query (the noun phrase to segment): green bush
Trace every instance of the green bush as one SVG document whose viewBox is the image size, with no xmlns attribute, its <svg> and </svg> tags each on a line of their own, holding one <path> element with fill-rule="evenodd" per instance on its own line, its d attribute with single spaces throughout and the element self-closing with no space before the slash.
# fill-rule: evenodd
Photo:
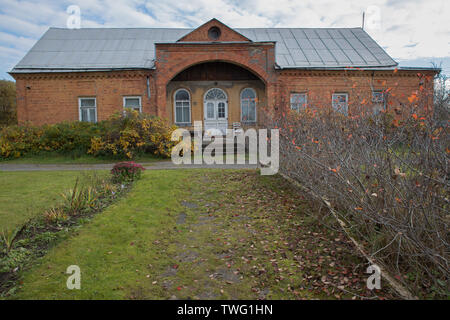
<svg viewBox="0 0 450 320">
<path fill-rule="evenodd" d="M 0 80 L 0 126 L 7 125 L 12 125 L 17 123 L 16 100 L 16 93 L 15 82 L 6 80 Z"/>
<path fill-rule="evenodd" d="M 39 144 L 46 150 L 57 151 L 63 153 L 69 153 L 75 151 L 86 154 L 89 149 L 92 137 L 101 135 L 103 131 L 102 124 L 95 124 L 87 122 L 66 122 L 58 124 L 45 126 L 42 134 L 40 137 Z"/>
<path fill-rule="evenodd" d="M 171 141 L 171 134 L 176 127 L 169 126 L 167 122 L 159 118 L 139 113 L 135 111 L 126 111 L 128 112 L 113 115 L 110 119 L 98 123 L 80 122 L 65 122 L 52 125 L 34 126 L 10 126 L 0 129 L 0 159 L 17 158 L 27 155 L 45 152 L 54 152 L 78 156 L 85 154 L 91 154 L 95 156 L 101 156 L 114 157 L 120 159 L 126 158 L 131 159 L 138 155 L 145 153 L 151 153 L 168 158 L 175 143 Z"/>
</svg>

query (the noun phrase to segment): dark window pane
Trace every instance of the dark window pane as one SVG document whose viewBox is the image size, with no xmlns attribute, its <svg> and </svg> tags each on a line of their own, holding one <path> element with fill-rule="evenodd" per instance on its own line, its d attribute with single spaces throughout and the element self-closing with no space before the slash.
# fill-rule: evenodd
<svg viewBox="0 0 450 320">
<path fill-rule="evenodd" d="M 248 121 L 256 121 L 256 107 L 254 102 L 250 104 L 248 112 Z"/>
<path fill-rule="evenodd" d="M 176 122 L 180 122 L 179 123 L 183 122 L 182 119 L 183 115 L 182 117 L 182 108 L 180 107 L 176 107 Z"/>
<path fill-rule="evenodd" d="M 94 122 L 96 121 L 95 118 L 96 118 L 95 116 L 96 112 L 95 108 L 90 108 L 89 111 L 89 120 L 90 122 Z"/>
<path fill-rule="evenodd" d="M 242 108 L 242 119 L 243 121 L 247 121 L 248 119 L 248 105 L 244 105 Z"/>
<path fill-rule="evenodd" d="M 225 118 L 225 104 L 221 102 L 221 103 L 218 104 L 218 118 Z"/>
<path fill-rule="evenodd" d="M 208 103 L 207 104 L 207 117 L 208 119 L 212 119 L 216 116 L 213 115 L 215 114 L 214 109 L 214 104 L 210 102 Z"/>
<path fill-rule="evenodd" d="M 348 98 L 346 94 L 334 94 L 333 97 L 332 106 L 334 110 L 340 112 L 344 114 L 347 114 L 348 108 L 347 98 Z"/>
<path fill-rule="evenodd" d="M 84 98 L 80 99 L 80 106 L 83 107 L 95 107 L 95 98 Z"/>
<path fill-rule="evenodd" d="M 139 111 L 140 103 L 140 99 L 138 98 L 125 98 L 125 107 L 130 108 L 137 108 Z"/>
<path fill-rule="evenodd" d="M 256 97 L 256 95 L 253 89 L 247 88 L 243 90 L 241 94 L 241 99 L 245 100 L 246 99 L 255 99 Z"/>
<path fill-rule="evenodd" d="M 189 93 L 185 90 L 181 90 L 177 91 L 177 92 L 175 96 L 175 100 L 189 100 Z"/>
<path fill-rule="evenodd" d="M 185 123 L 189 122 L 190 116 L 189 108 L 183 108 L 183 122 L 187 122 Z"/>
<path fill-rule="evenodd" d="M 82 110 L 81 108 L 81 121 L 85 121 L 84 122 L 88 121 L 88 110 L 83 108 Z"/>
<path fill-rule="evenodd" d="M 307 98 L 306 94 L 291 94 L 290 99 L 291 105 L 291 109 L 294 110 L 298 111 L 302 109 L 306 108 Z"/>
</svg>

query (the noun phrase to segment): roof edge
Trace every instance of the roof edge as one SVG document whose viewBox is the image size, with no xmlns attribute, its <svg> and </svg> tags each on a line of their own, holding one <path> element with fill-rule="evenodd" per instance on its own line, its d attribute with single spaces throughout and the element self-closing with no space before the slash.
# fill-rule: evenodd
<svg viewBox="0 0 450 320">
<path fill-rule="evenodd" d="M 14 68 L 7 73 L 11 75 L 14 74 L 37 73 L 55 73 L 62 72 L 60 73 L 69 72 L 97 72 L 120 71 L 138 71 L 140 70 L 145 71 L 154 70 L 155 66 L 147 68 L 141 67 L 112 68 L 55 68 Z"/>
<path fill-rule="evenodd" d="M 394 58 L 389 54 L 387 52 L 373 37 L 364 30 L 364 28 L 360 28 L 360 30 L 366 34 L 369 38 L 373 40 L 373 41 L 379 48 L 381 50 L 393 61 L 395 62 L 396 66 L 398 66 L 398 62 L 394 60 Z"/>
<path fill-rule="evenodd" d="M 397 65 L 377 66 L 369 67 L 371 66 L 353 66 L 331 67 L 308 67 L 302 66 L 294 67 L 296 66 L 283 67 L 277 65 L 277 69 L 282 70 L 324 70 L 328 71 L 331 70 L 362 71 L 392 71 L 396 70 L 403 71 L 430 71 L 441 72 L 441 68 L 421 67 L 397 67 Z"/>
</svg>

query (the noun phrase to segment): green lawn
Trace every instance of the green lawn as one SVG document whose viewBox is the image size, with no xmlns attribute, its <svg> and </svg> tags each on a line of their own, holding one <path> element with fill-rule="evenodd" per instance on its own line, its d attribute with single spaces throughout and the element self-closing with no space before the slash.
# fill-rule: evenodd
<svg viewBox="0 0 450 320">
<path fill-rule="evenodd" d="M 310 211 L 308 204 L 294 189 L 278 176 L 261 176 L 258 172 L 249 170 L 202 170 L 188 170 L 146 171 L 127 196 L 106 209 L 73 233 L 71 237 L 55 247 L 33 267 L 23 274 L 23 283 L 12 298 L 20 299 L 259 299 L 349 298 L 354 294 L 369 294 L 365 288 L 365 272 L 363 260 L 355 256 L 351 245 L 340 234 L 322 227 L 305 213 Z M 71 265 L 78 265 L 81 270 L 81 290 L 67 290 L 65 269 Z M 347 292 L 336 287 L 345 285 Z"/>
<path fill-rule="evenodd" d="M 93 164 L 114 163 L 122 161 L 128 161 L 128 159 L 114 159 L 107 157 L 96 157 L 89 155 L 85 154 L 75 157 L 70 155 L 66 155 L 57 153 L 48 152 L 35 155 L 29 155 L 15 159 L 6 159 L 0 160 L 0 163 L 23 164 Z M 168 160 L 152 154 L 146 154 L 137 157 L 134 161 L 142 163 L 148 163 L 158 161 L 163 161 Z"/>
<path fill-rule="evenodd" d="M 73 187 L 77 178 L 83 176 L 83 171 L 41 171 L 19 172 L 10 172 L 0 171 L 0 230 L 7 228 L 13 228 L 22 224 L 34 215 L 42 212 L 57 204 L 60 200 L 60 194 L 68 189 Z"/>
</svg>

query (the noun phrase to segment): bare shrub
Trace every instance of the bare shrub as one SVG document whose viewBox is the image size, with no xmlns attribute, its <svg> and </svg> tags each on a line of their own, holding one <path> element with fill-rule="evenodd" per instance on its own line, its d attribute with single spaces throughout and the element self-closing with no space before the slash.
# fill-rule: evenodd
<svg viewBox="0 0 450 320">
<path fill-rule="evenodd" d="M 345 116 L 326 108 L 307 108 L 300 112 L 284 109 L 275 114 L 266 113 L 266 126 L 280 129 L 280 170 L 316 195 L 327 199 L 336 211 L 368 253 L 378 261 L 412 292 L 420 297 L 444 297 L 449 295 L 449 178 L 448 174 L 449 152 L 448 128 L 433 120 L 420 105 L 420 97 L 412 97 L 411 105 L 403 109 L 401 119 L 388 112 L 374 114 L 369 104 L 352 109 L 353 116 Z"/>
</svg>

